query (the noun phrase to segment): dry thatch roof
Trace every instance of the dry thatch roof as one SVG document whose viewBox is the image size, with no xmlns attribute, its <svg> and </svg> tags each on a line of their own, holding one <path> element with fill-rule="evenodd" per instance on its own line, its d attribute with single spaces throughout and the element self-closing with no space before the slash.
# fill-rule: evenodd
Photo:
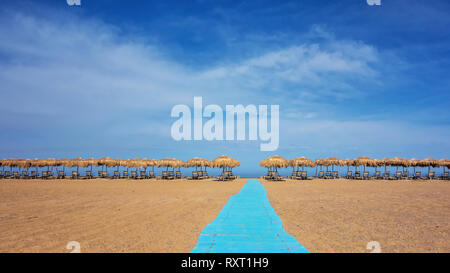
<svg viewBox="0 0 450 273">
<path fill-rule="evenodd" d="M 271 167 L 284 168 L 289 166 L 289 161 L 284 158 L 278 155 L 274 155 L 261 161 L 259 165 L 267 168 Z"/>
<path fill-rule="evenodd" d="M 300 166 L 309 167 L 313 167 L 315 166 L 314 162 L 310 159 L 305 157 L 297 157 L 289 161 L 289 166 L 294 167 Z"/>
<path fill-rule="evenodd" d="M 240 166 L 240 163 L 237 159 L 236 161 L 235 159 L 225 155 L 221 155 L 213 160 L 211 166 L 215 168 L 231 167 L 232 168 Z"/>
</svg>

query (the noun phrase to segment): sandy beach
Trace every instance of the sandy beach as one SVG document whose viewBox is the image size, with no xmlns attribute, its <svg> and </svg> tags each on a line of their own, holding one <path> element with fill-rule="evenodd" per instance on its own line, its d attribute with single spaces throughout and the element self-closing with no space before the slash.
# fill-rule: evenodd
<svg viewBox="0 0 450 273">
<path fill-rule="evenodd" d="M 450 252 L 450 181 L 353 181 L 340 179 L 334 180 L 294 181 L 274 182 L 264 182 L 271 204 L 282 219 L 285 230 L 292 235 L 311 252 L 371 252 L 366 249 L 368 241 L 379 241 L 382 252 Z"/>
<path fill-rule="evenodd" d="M 201 232 L 207 224 L 214 220 L 231 195 L 238 193 L 244 184 L 244 179 L 234 182 L 201 181 L 121 180 L 94 179 L 90 180 L 0 180 L 0 252 L 70 252 L 66 248 L 68 241 L 79 241 L 82 252 L 190 252 L 195 245 Z M 382 252 L 450 252 L 450 183 L 446 181 L 357 181 L 340 180 L 327 180 L 269 182 L 261 180 L 266 188 L 271 205 L 282 219 L 284 228 L 311 252 L 370 252 L 366 248 L 368 241 L 379 241 Z"/>
<path fill-rule="evenodd" d="M 190 252 L 194 247 L 201 232 L 207 224 L 213 221 L 231 195 L 236 194 L 242 188 L 244 179 L 237 182 L 188 181 L 184 180 L 173 181 L 149 180 L 116 180 L 96 179 L 94 180 L 47 180 L 0 180 L 0 252 L 71 252 L 65 248 L 69 241 L 78 241 L 81 246 L 81 252 Z"/>
</svg>

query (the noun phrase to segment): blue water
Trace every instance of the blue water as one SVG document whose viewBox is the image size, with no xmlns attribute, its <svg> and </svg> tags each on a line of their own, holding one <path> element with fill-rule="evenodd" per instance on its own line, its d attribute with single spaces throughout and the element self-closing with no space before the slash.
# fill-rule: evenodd
<svg viewBox="0 0 450 273">
<path fill-rule="evenodd" d="M 239 193 L 231 197 L 230 199 L 220 212 L 217 218 L 205 227 L 200 236 L 196 246 L 191 253 L 309 253 L 295 238 L 284 231 L 280 217 L 276 214 L 267 197 L 267 193 L 263 185 L 256 179 L 247 179 L 247 183 L 243 187 Z"/>
</svg>

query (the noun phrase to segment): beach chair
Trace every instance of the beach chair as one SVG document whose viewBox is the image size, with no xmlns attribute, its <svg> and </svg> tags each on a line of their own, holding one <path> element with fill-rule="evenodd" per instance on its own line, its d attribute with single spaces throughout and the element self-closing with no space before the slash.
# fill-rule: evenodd
<svg viewBox="0 0 450 273">
<path fill-rule="evenodd" d="M 64 171 L 60 171 L 62 170 L 58 171 L 57 179 L 64 179 L 65 177 L 65 175 Z"/>
<path fill-rule="evenodd" d="M 204 174 L 205 179 L 209 179 L 210 177 L 208 173 L 206 172 L 208 171 L 203 171 L 203 176 Z"/>
<path fill-rule="evenodd" d="M 148 178 L 155 178 L 155 176 L 154 171 L 149 171 L 149 175 Z"/>
<path fill-rule="evenodd" d="M 444 171 L 441 177 L 442 180 L 448 180 L 449 178 L 449 172 L 448 171 Z"/>
<path fill-rule="evenodd" d="M 416 171 L 413 177 L 413 179 L 420 179 L 421 177 L 421 171 Z"/>
<path fill-rule="evenodd" d="M 376 171 L 375 174 L 374 178 L 377 179 L 382 179 L 381 172 L 380 171 Z"/>
<path fill-rule="evenodd" d="M 10 176 L 11 176 L 9 171 L 5 171 L 4 176 L 2 177 L 6 178 L 10 178 Z"/>
<path fill-rule="evenodd" d="M 302 171 L 300 175 L 302 176 L 300 176 L 302 180 L 307 180 L 308 178 L 308 176 L 307 171 Z"/>
<path fill-rule="evenodd" d="M 429 178 L 427 179 L 434 179 L 435 177 L 435 172 L 433 171 L 431 171 L 429 172 L 427 177 Z"/>
<path fill-rule="evenodd" d="M 72 175 L 71 178 L 74 179 L 78 179 L 79 177 L 79 173 L 76 171 L 72 171 Z"/>
<path fill-rule="evenodd" d="M 351 171 L 347 171 L 347 175 L 345 177 L 348 179 L 353 179 L 354 177 L 353 176 L 353 172 Z"/>
<path fill-rule="evenodd" d="M 129 174 L 128 171 L 123 171 L 122 177 L 120 178 L 125 178 L 125 179 L 129 178 Z"/>
<path fill-rule="evenodd" d="M 182 178 L 181 171 L 176 171 L 175 179 L 176 178 L 177 179 L 181 179 Z"/>
<path fill-rule="evenodd" d="M 14 171 L 13 174 L 13 178 L 16 179 L 20 179 L 20 175 L 18 171 Z"/>
<path fill-rule="evenodd" d="M 332 176 L 332 172 L 330 171 L 326 171 L 326 174 L 324 178 L 329 179 L 334 178 Z"/>
<path fill-rule="evenodd" d="M 384 179 L 389 180 L 391 179 L 390 172 L 391 171 L 386 171 L 383 176 Z"/>
<path fill-rule="evenodd" d="M 131 171 L 130 176 L 130 178 L 135 179 L 137 179 L 137 172 L 135 171 Z"/>
<path fill-rule="evenodd" d="M 363 173 L 363 177 L 361 178 L 365 179 L 369 179 L 370 178 L 369 173 L 368 171 L 364 171 Z"/>
<path fill-rule="evenodd" d="M 162 171 L 161 179 L 168 179 L 168 175 L 167 171 Z"/>
<path fill-rule="evenodd" d="M 397 180 L 402 178 L 402 172 L 401 171 L 396 171 L 395 176 L 395 177 Z"/>
<path fill-rule="evenodd" d="M 333 170 L 332 175 L 334 179 L 338 179 L 339 178 L 339 174 L 338 171 L 334 171 Z"/>
<path fill-rule="evenodd" d="M 86 178 L 88 179 L 92 179 L 93 177 L 92 172 L 90 171 L 86 171 Z"/>
<path fill-rule="evenodd" d="M 174 171 L 169 171 L 167 175 L 167 178 L 171 180 L 174 179 L 175 179 Z"/>
<path fill-rule="evenodd" d="M 362 179 L 360 171 L 355 171 L 354 179 Z"/>
<path fill-rule="evenodd" d="M 41 177 L 42 179 L 46 179 L 50 176 L 48 176 L 48 172 L 46 171 L 42 171 L 41 174 L 40 178 Z"/>
<path fill-rule="evenodd" d="M 37 177 L 37 172 L 35 171 L 31 171 L 30 178 L 32 179 L 36 179 Z"/>
<path fill-rule="evenodd" d="M 30 178 L 28 172 L 29 171 L 23 170 L 22 173 L 21 178 L 25 179 L 29 179 Z"/>
<path fill-rule="evenodd" d="M 203 171 L 198 171 L 198 179 L 204 179 L 204 176 Z"/>
<path fill-rule="evenodd" d="M 325 178 L 324 171 L 319 171 L 318 179 L 319 178 Z"/>
<path fill-rule="evenodd" d="M 408 171 L 404 171 L 402 175 L 402 179 L 406 179 L 406 181 L 409 177 L 409 175 Z"/>
<path fill-rule="evenodd" d="M 115 179 L 119 179 L 120 177 L 120 172 L 118 171 L 114 171 L 113 173 L 113 177 L 111 178 Z"/>
<path fill-rule="evenodd" d="M 145 170 L 141 170 L 140 173 L 139 177 L 140 179 L 144 179 L 147 178 L 147 174 Z"/>
</svg>

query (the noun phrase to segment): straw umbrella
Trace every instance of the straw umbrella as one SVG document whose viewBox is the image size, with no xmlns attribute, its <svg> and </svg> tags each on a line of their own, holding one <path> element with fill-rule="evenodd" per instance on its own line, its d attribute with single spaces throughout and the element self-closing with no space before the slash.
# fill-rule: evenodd
<svg viewBox="0 0 450 273">
<path fill-rule="evenodd" d="M 61 159 L 56 160 L 56 167 L 62 166 L 63 168 L 63 172 L 65 175 L 65 167 L 67 166 L 65 166 L 69 160 L 70 159 L 65 158 L 61 158 Z"/>
<path fill-rule="evenodd" d="M 240 162 L 230 157 L 225 155 L 221 155 L 213 160 L 211 165 L 215 168 L 222 168 L 222 180 L 224 180 L 224 179 L 226 168 L 230 168 L 231 169 L 235 167 L 240 166 Z"/>
<path fill-rule="evenodd" d="M 352 159 L 343 159 L 345 160 L 340 160 L 339 165 L 342 166 L 347 166 L 347 174 L 349 171 L 349 166 L 355 166 L 355 161 Z"/>
<path fill-rule="evenodd" d="M 340 159 L 337 158 L 333 156 L 330 157 L 324 160 L 328 163 L 327 164 L 332 166 L 332 171 L 334 171 L 334 167 L 335 165 L 339 165 L 340 163 Z"/>
<path fill-rule="evenodd" d="M 418 165 L 424 167 L 428 167 L 428 173 L 430 173 L 430 168 L 433 167 L 438 167 L 439 165 L 437 160 L 432 158 L 426 158 L 423 160 L 419 161 Z"/>
<path fill-rule="evenodd" d="M 325 161 L 325 160 L 321 158 L 319 158 L 315 160 L 314 163 L 316 167 L 315 174 L 316 178 L 317 176 L 318 166 L 320 166 L 320 170 L 322 170 L 323 165 L 324 167 Z"/>
<path fill-rule="evenodd" d="M 171 168 L 173 169 L 177 167 L 179 163 L 178 161 L 177 163 L 177 159 L 173 158 L 166 158 L 159 160 L 157 164 L 157 167 L 166 167 L 166 173 L 170 167 Z"/>
<path fill-rule="evenodd" d="M 364 169 L 363 168 L 363 172 L 365 172 L 365 167 L 371 164 L 372 164 L 373 160 L 368 157 L 364 156 L 360 157 L 355 159 L 355 163 L 357 166 L 361 166 L 362 165 Z"/>
<path fill-rule="evenodd" d="M 415 176 L 416 170 L 416 165 L 417 167 L 419 163 L 420 161 L 420 160 L 416 158 L 411 158 L 413 159 L 408 160 L 409 166 L 413 167 L 413 170 Z"/>
<path fill-rule="evenodd" d="M 275 171 L 275 176 L 278 177 L 278 168 L 285 168 L 289 166 L 289 161 L 282 157 L 278 155 L 274 155 L 260 162 L 260 165 L 267 168 L 273 168 L 274 173 Z"/>
<path fill-rule="evenodd" d="M 298 170 L 300 166 L 302 167 L 302 171 L 304 171 L 304 167 L 313 167 L 315 166 L 313 161 L 311 159 L 301 156 L 303 157 L 297 157 L 289 161 L 289 166 L 293 167 L 294 171 L 298 171 Z"/>
</svg>

